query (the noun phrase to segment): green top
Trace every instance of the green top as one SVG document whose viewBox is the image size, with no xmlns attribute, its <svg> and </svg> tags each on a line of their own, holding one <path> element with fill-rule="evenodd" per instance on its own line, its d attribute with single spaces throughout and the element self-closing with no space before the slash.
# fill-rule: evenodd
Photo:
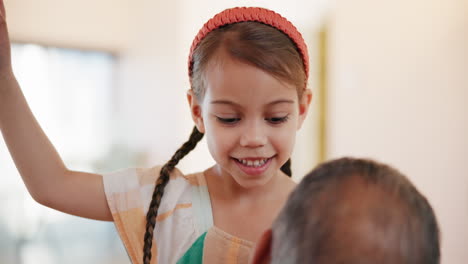
<svg viewBox="0 0 468 264">
<path fill-rule="evenodd" d="M 177 263 L 178 264 L 202 264 L 203 262 L 203 255 L 204 245 L 205 239 L 207 232 L 205 232 L 196 240 L 188 250 Z"/>
</svg>

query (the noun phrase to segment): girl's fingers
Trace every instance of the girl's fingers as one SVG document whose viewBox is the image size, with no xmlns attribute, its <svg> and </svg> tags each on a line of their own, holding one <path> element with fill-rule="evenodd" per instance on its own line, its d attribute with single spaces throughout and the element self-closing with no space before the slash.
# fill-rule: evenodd
<svg viewBox="0 0 468 264">
<path fill-rule="evenodd" d="M 4 1 L 2 0 L 0 0 L 0 16 L 2 20 L 2 24 L 5 20 L 5 12 Z"/>
<path fill-rule="evenodd" d="M 11 67 L 10 42 L 9 39 L 7 26 L 6 24 L 4 2 L 3 0 L 0 0 L 0 77 L 3 77 L 5 73 L 10 73 Z"/>
<path fill-rule="evenodd" d="M 6 31 L 7 33 L 6 26 L 6 14 L 4 4 L 4 0 L 0 0 L 0 33 L 2 36 L 2 40 L 4 35 Z"/>
</svg>

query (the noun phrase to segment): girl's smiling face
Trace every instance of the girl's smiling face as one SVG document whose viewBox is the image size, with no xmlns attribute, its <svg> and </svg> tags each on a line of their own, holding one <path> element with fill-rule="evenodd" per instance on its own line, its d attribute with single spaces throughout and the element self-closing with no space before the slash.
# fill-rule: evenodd
<svg viewBox="0 0 468 264">
<path fill-rule="evenodd" d="M 188 96 L 194 120 L 200 132 L 205 133 L 210 153 L 216 162 L 220 172 L 229 174 L 241 187 L 248 188 L 263 185 L 275 176 L 281 173 L 280 168 L 290 157 L 295 141 L 296 132 L 301 126 L 306 115 L 311 98 L 311 91 L 307 89 L 299 100 L 296 86 L 281 81 L 264 71 L 251 65 L 232 59 L 227 55 L 221 54 L 207 66 L 204 76 L 204 82 L 205 90 L 203 98 L 196 99 L 190 91 Z"/>
</svg>

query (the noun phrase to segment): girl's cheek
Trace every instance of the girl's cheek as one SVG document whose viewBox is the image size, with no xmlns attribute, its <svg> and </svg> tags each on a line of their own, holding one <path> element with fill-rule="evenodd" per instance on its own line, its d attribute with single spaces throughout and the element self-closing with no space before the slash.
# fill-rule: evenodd
<svg viewBox="0 0 468 264">
<path fill-rule="evenodd" d="M 219 139 L 233 138 L 233 135 L 236 135 L 234 134 L 239 133 L 235 128 L 231 127 L 226 127 L 221 124 L 216 124 L 212 126 L 211 127 L 211 136 L 216 138 Z"/>
<path fill-rule="evenodd" d="M 275 141 L 280 142 L 281 142 L 286 145 L 293 145 L 296 137 L 296 131 L 295 127 L 290 127 L 292 128 L 284 129 L 276 134 L 275 135 Z"/>
</svg>

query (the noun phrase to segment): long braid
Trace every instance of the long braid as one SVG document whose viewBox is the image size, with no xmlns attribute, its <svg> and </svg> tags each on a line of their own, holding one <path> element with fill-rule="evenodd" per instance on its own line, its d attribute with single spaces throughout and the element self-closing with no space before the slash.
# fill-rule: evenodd
<svg viewBox="0 0 468 264">
<path fill-rule="evenodd" d="M 284 172 L 287 176 L 291 177 L 292 176 L 291 165 L 291 159 L 287 159 L 289 160 L 280 168 L 282 172 Z"/>
<path fill-rule="evenodd" d="M 182 158 L 188 154 L 192 150 L 196 147 L 197 143 L 202 139 L 204 134 L 198 131 L 198 130 L 195 126 L 192 132 L 188 141 L 183 144 L 175 153 L 169 161 L 161 168 L 160 175 L 158 179 L 153 193 L 151 202 L 147 213 L 146 220 L 146 231 L 144 236 L 143 261 L 144 264 L 149 264 L 152 257 L 152 253 L 151 253 L 153 238 L 154 230 L 156 222 L 156 218 L 158 213 L 158 209 L 164 192 L 165 187 L 169 181 L 171 172 Z"/>
</svg>

